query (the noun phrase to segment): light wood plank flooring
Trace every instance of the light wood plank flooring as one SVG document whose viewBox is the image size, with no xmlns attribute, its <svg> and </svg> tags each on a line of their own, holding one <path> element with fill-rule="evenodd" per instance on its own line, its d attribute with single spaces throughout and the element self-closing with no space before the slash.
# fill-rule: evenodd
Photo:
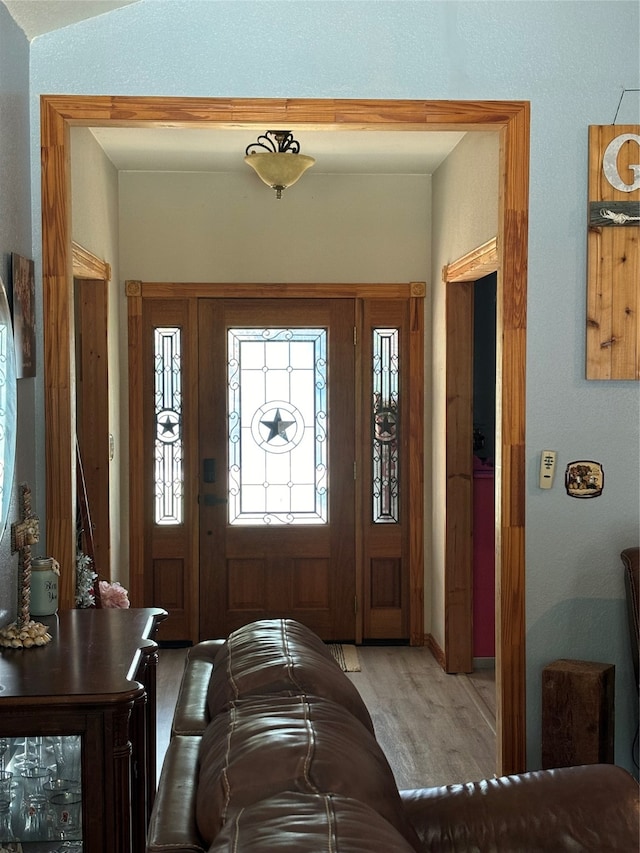
<svg viewBox="0 0 640 853">
<path fill-rule="evenodd" d="M 362 672 L 347 673 L 360 692 L 372 716 L 378 740 L 389 761 L 400 789 L 478 780 L 495 775 L 495 685 L 493 669 L 480 669 L 470 676 L 445 674 L 426 647 L 388 646 L 362 646 L 357 648 Z M 168 744 L 172 717 L 187 649 L 167 649 L 159 651 L 158 682 L 158 772 Z"/>
</svg>

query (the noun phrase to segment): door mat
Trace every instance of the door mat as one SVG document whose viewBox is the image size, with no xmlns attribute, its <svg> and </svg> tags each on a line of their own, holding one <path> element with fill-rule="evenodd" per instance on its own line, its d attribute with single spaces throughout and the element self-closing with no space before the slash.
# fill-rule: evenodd
<svg viewBox="0 0 640 853">
<path fill-rule="evenodd" d="M 354 645 L 340 644 L 327 644 L 332 655 L 343 671 L 348 672 L 357 672 L 361 671 L 356 647 Z"/>
</svg>

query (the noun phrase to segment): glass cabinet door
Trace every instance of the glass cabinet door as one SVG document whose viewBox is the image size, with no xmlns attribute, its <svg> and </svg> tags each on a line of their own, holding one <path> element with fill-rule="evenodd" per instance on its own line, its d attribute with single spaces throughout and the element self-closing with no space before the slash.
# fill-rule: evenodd
<svg viewBox="0 0 640 853">
<path fill-rule="evenodd" d="M 56 853 L 66 851 L 82 852 L 82 739 L 80 735 L 60 736 L 31 736 L 7 738 L 0 737 L 0 842 L 4 848 L 19 850 L 18 841 L 25 853 Z"/>
</svg>

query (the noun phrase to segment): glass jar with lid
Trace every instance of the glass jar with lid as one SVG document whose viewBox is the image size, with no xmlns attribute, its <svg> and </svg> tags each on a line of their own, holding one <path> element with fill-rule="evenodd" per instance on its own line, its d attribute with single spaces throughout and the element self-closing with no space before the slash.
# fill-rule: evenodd
<svg viewBox="0 0 640 853">
<path fill-rule="evenodd" d="M 44 616 L 56 614 L 58 606 L 58 586 L 59 570 L 57 562 L 51 557 L 33 558 L 31 564 L 31 586 L 30 609 L 31 615 L 38 616 Z"/>
</svg>

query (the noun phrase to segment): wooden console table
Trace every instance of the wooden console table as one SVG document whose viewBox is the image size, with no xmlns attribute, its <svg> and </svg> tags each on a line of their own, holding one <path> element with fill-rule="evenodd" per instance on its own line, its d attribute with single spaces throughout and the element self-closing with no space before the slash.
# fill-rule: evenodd
<svg viewBox="0 0 640 853">
<path fill-rule="evenodd" d="M 34 649 L 3 649 L 0 653 L 0 736 L 7 738 L 81 735 L 83 853 L 138 853 L 146 847 L 146 831 L 155 792 L 156 774 L 156 684 L 157 644 L 154 639 L 159 623 L 168 615 L 163 609 L 117 609 L 106 608 L 63 611 L 56 615 L 38 619 L 49 627 L 53 640 L 48 645 Z"/>
</svg>

